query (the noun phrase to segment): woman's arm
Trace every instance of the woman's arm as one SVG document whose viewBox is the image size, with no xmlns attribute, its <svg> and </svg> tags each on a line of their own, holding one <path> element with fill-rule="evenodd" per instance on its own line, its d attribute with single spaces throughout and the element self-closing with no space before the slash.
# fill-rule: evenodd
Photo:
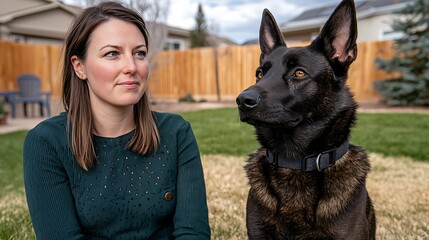
<svg viewBox="0 0 429 240">
<path fill-rule="evenodd" d="M 28 205 L 33 225 L 37 239 L 83 239 L 76 212 L 68 175 L 63 167 L 59 156 L 54 146 L 46 140 L 51 139 L 55 138 L 49 135 L 49 130 L 39 127 L 28 132 L 24 144 L 23 161 L 24 159 L 24 181 Z"/>
<path fill-rule="evenodd" d="M 199 239 L 210 239 L 210 229 L 208 219 L 208 214 L 205 185 L 201 161 L 196 140 L 189 123 L 186 123 L 182 125 L 178 135 L 178 164 L 177 189 L 176 209 L 174 219 L 174 232 L 173 234 L 176 239 Z"/>
</svg>

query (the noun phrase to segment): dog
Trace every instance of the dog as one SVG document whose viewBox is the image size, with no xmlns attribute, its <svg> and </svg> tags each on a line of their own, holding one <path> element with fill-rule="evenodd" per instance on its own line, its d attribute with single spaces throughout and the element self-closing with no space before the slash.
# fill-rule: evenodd
<svg viewBox="0 0 429 240">
<path fill-rule="evenodd" d="M 246 209 L 247 235 L 251 239 L 375 239 L 376 227 L 375 211 L 365 185 L 370 166 L 366 153 L 362 148 L 349 143 L 350 132 L 356 121 L 356 111 L 358 106 L 346 84 L 349 66 L 357 58 L 357 23 L 355 6 L 353 0 L 343 0 L 336 8 L 323 27 L 318 37 L 305 47 L 287 47 L 280 30 L 273 16 L 266 8 L 263 12 L 259 33 L 260 55 L 260 65 L 256 70 L 256 83 L 240 93 L 236 100 L 241 121 L 254 126 L 257 139 L 262 146 L 250 155 L 244 168 L 250 185 Z"/>
</svg>

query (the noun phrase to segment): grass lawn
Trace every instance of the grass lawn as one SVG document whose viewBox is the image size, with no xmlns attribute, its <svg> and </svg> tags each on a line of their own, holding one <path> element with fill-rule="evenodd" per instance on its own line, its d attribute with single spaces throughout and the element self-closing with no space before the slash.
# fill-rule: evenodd
<svg viewBox="0 0 429 240">
<path fill-rule="evenodd" d="M 429 162 L 429 114 L 409 114 L 387 113 L 371 114 L 373 113 L 359 113 L 357 124 L 352 133 L 351 142 L 354 144 L 362 146 L 367 149 L 368 152 L 374 152 L 381 153 L 387 156 L 406 156 L 418 160 Z"/>
<path fill-rule="evenodd" d="M 387 156 L 401 156 L 410 157 L 414 159 L 429 162 L 429 114 L 389 113 L 359 113 L 357 123 L 353 130 L 350 142 L 355 145 L 363 146 L 368 152 L 375 152 L 383 154 Z M 252 152 L 258 145 L 255 136 L 253 127 L 240 122 L 237 110 L 234 108 L 227 108 L 215 110 L 205 110 L 194 112 L 189 112 L 181 113 L 191 124 L 198 141 L 202 154 L 221 154 L 239 156 L 245 156 Z"/>
<path fill-rule="evenodd" d="M 357 126 L 353 130 L 351 142 L 356 145 L 361 145 L 371 152 L 370 157 L 373 168 L 368 179 L 368 188 L 377 209 L 378 225 L 377 239 L 429 239 L 429 196 L 426 192 L 429 188 L 429 134 L 429 115 L 419 114 L 372 114 L 359 113 Z M 191 124 L 197 139 L 203 158 L 213 239 L 245 239 L 245 205 L 247 193 L 247 181 L 242 168 L 247 155 L 257 148 L 258 144 L 255 139 L 253 127 L 240 123 L 236 109 L 227 108 L 225 109 L 207 110 L 181 113 Z M 22 145 L 26 131 L 0 135 L 0 239 L 34 239 L 26 204 L 23 186 L 22 165 Z"/>
<path fill-rule="evenodd" d="M 22 151 L 22 143 L 27 132 L 23 131 L 0 135 L 0 240 L 19 239 L 34 239 L 34 235 L 26 203 L 23 182 Z"/>
</svg>

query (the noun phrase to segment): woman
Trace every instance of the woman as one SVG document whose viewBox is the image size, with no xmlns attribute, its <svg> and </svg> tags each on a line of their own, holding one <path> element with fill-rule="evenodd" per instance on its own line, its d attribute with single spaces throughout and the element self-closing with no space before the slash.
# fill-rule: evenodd
<svg viewBox="0 0 429 240">
<path fill-rule="evenodd" d="M 189 123 L 177 115 L 152 112 L 146 91 L 148 72 L 148 35 L 144 21 L 138 13 L 118 3 L 104 2 L 97 6 L 85 9 L 71 27 L 65 43 L 63 77 L 63 102 L 66 112 L 45 121 L 29 131 L 24 144 L 24 179 L 29 209 L 37 239 L 210 239 L 210 234 L 203 173 L 197 144 Z"/>
</svg>

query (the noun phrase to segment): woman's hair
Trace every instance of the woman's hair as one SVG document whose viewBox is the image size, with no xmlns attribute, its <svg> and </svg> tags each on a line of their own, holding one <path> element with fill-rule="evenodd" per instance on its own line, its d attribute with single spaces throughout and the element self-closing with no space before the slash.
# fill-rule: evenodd
<svg viewBox="0 0 429 240">
<path fill-rule="evenodd" d="M 69 31 L 65 41 L 62 78 L 63 87 L 62 98 L 65 110 L 68 114 L 67 121 L 67 130 L 71 149 L 77 162 L 84 170 L 88 171 L 95 162 L 96 158 L 93 140 L 94 123 L 91 109 L 89 92 L 87 82 L 79 79 L 75 72 L 70 58 L 75 54 L 80 60 L 85 60 L 87 52 L 87 48 L 93 32 L 97 26 L 113 18 L 125 21 L 134 24 L 142 32 L 148 48 L 148 34 L 144 20 L 136 11 L 132 10 L 117 2 L 103 2 L 98 5 L 84 9 L 82 13 L 76 18 Z M 155 120 L 151 110 L 148 95 L 145 93 L 141 99 L 134 106 L 134 120 L 136 125 L 135 132 L 127 147 L 132 151 L 141 154 L 146 154 L 155 151 L 159 145 L 160 139 Z"/>
</svg>

